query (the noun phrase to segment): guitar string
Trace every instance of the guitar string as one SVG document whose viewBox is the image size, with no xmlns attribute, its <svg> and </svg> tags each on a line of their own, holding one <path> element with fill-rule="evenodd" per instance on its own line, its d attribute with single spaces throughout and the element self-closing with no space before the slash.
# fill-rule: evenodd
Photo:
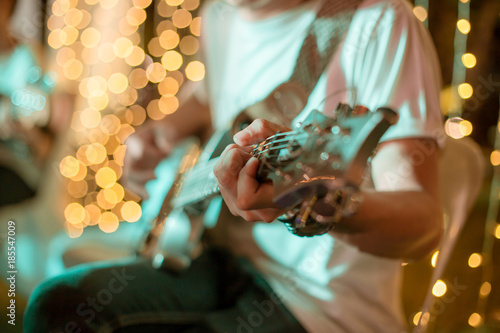
<svg viewBox="0 0 500 333">
<path fill-rule="evenodd" d="M 215 178 L 209 178 L 207 183 L 207 174 L 210 175 L 214 165 L 218 161 L 218 157 L 207 162 L 203 167 L 197 166 L 187 173 L 185 180 L 183 184 L 184 190 L 180 192 L 177 198 L 179 200 L 187 196 L 180 193 L 187 193 L 186 188 L 191 189 L 195 188 L 199 194 L 193 197 L 205 196 L 202 194 L 209 192 L 213 192 L 218 190 L 218 186 Z M 307 133 L 296 131 L 291 131 L 289 132 L 279 133 L 267 139 L 268 142 L 254 149 L 254 153 L 257 149 L 259 155 L 270 152 L 276 152 L 290 145 L 272 146 L 271 145 L 285 142 L 294 143 L 289 138 L 295 139 L 307 134 Z M 206 179 L 201 183 L 205 186 L 200 187 L 199 185 L 194 188 L 194 184 L 199 184 L 201 179 Z M 265 161 L 270 167 L 274 166 L 269 161 Z"/>
<path fill-rule="evenodd" d="M 205 178 L 209 175 L 212 169 L 218 158 L 215 158 L 209 161 L 203 166 L 198 166 L 189 171 L 185 179 L 190 181 L 189 182 L 193 183 L 198 180 Z M 270 145 L 278 143 L 287 142 L 291 141 L 282 139 L 278 140 L 271 139 L 268 143 L 260 147 L 260 152 L 257 147 L 253 152 L 257 151 L 259 155 L 266 153 L 272 152 L 276 152 L 283 149 L 287 147 L 288 145 L 275 146 L 269 147 Z M 284 138 L 288 137 L 292 137 L 297 138 L 297 136 L 304 133 L 295 133 L 295 135 L 291 135 L 288 131 L 287 134 L 279 135 Z M 215 183 L 215 179 L 208 178 L 213 183 Z M 265 147 L 265 149 L 261 148 Z"/>
<path fill-rule="evenodd" d="M 288 140 L 280 139 L 276 140 L 273 138 L 281 137 L 285 138 L 288 137 L 292 137 L 296 138 L 299 134 L 304 134 L 306 133 L 294 132 L 286 132 L 286 133 L 274 135 L 271 140 L 264 145 L 258 147 L 266 149 L 261 149 L 261 152 L 265 152 L 282 149 L 286 146 L 280 146 L 268 148 L 271 144 L 282 143 Z M 191 177 L 195 177 L 195 175 L 199 174 L 206 175 L 208 169 L 213 168 L 213 165 L 218 161 L 218 157 L 210 160 L 203 166 L 196 166 L 190 171 L 189 171 L 187 176 Z M 255 148 L 254 151 L 259 149 Z M 289 134 L 292 133 L 293 135 Z"/>
</svg>

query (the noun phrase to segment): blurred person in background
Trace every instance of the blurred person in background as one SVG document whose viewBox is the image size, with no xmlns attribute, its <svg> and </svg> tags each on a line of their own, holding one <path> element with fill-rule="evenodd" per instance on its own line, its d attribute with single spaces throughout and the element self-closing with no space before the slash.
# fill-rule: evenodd
<svg viewBox="0 0 500 333">
<path fill-rule="evenodd" d="M 9 26 L 17 1 L 13 0 L 5 0 L 0 3 L 0 153 L 1 158 L 0 175 L 3 186 L 0 196 L 0 207 L 19 202 L 34 196 L 39 183 L 42 171 L 53 143 L 53 126 L 50 125 L 49 96 L 54 89 L 55 83 L 53 75 L 44 74 L 40 66 L 42 53 L 40 46 L 32 43 L 21 42 L 14 37 L 10 31 Z"/>
<path fill-rule="evenodd" d="M 0 5 L 0 184 L 0 216 L 2 255 L 6 249 L 7 222 L 12 219 L 16 224 L 16 264 L 19 271 L 17 283 L 18 295 L 28 296 L 34 286 L 44 278 L 50 269 L 47 265 L 49 243 L 53 236 L 62 230 L 61 209 L 58 205 L 62 193 L 60 177 L 57 167 L 61 158 L 61 153 L 66 147 L 64 140 L 68 125 L 72 102 L 68 95 L 56 91 L 56 74 L 48 70 L 43 45 L 36 39 L 13 33 L 12 26 L 15 20 L 21 20 L 24 25 L 29 25 L 41 30 L 43 25 L 37 26 L 31 16 L 34 12 L 19 12 L 21 1 L 11 0 L 1 0 Z M 6 265 L 6 261 L 1 264 Z"/>
</svg>

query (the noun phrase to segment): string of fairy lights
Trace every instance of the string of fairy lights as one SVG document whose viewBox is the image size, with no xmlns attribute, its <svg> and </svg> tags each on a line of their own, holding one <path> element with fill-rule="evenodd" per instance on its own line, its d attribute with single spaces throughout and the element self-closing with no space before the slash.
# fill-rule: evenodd
<svg viewBox="0 0 500 333">
<path fill-rule="evenodd" d="M 494 150 L 491 155 L 491 161 L 493 165 L 493 177 L 490 190 L 489 203 L 485 226 L 485 236 L 482 249 L 483 257 L 482 283 L 478 293 L 478 302 L 476 306 L 476 311 L 469 319 L 469 324 L 474 327 L 479 328 L 484 322 L 486 314 L 488 302 L 488 297 L 491 292 L 492 286 L 491 282 L 494 280 L 493 263 L 493 251 L 495 243 L 495 239 L 500 239 L 499 207 L 500 203 L 500 163 L 495 164 L 493 158 L 495 154 L 500 155 L 500 108 L 499 111 L 499 117 L 497 123 L 497 129 L 495 135 L 495 139 Z"/>
<path fill-rule="evenodd" d="M 473 129 L 472 124 L 468 121 L 461 118 L 464 102 L 473 96 L 474 92 L 473 88 L 466 80 L 467 70 L 476 66 L 477 60 L 474 54 L 467 52 L 467 39 L 472 27 L 470 21 L 470 0 L 458 0 L 458 13 L 454 43 L 454 55 L 453 72 L 451 86 L 444 90 L 441 97 L 442 101 L 443 111 L 448 117 L 445 123 L 445 130 L 447 135 L 455 139 L 459 139 L 471 134 Z M 485 320 L 488 297 L 491 293 L 493 276 L 492 256 L 495 239 L 500 239 L 500 226 L 498 222 L 500 190 L 500 115 L 497 126 L 494 151 L 490 154 L 490 161 L 495 170 L 490 191 L 490 196 L 482 253 L 472 253 L 468 259 L 468 266 L 473 269 L 482 267 L 482 279 L 478 294 L 478 301 L 475 312 L 471 313 L 468 319 L 468 324 L 476 330 L 483 326 Z M 428 26 L 428 0 L 415 0 L 414 14 L 419 20 Z M 439 280 L 433 285 L 432 294 L 437 298 L 443 297 L 448 289 L 445 281 Z M 418 312 L 413 318 L 413 322 L 416 326 L 429 319 L 428 313 Z M 440 251 L 436 251 L 431 257 L 431 265 L 435 268 Z"/>
<path fill-rule="evenodd" d="M 466 82 L 466 77 L 467 69 L 475 67 L 477 61 L 475 55 L 471 53 L 467 53 L 467 42 L 468 36 L 471 30 L 470 15 L 470 0 L 458 0 L 458 11 L 454 42 L 454 53 L 452 79 L 448 96 L 443 96 L 444 99 L 448 99 L 448 103 L 443 110 L 446 114 L 448 118 L 445 124 L 445 130 L 448 135 L 457 139 L 470 135 L 473 129 L 472 124 L 467 120 L 461 119 L 463 107 L 466 100 L 472 97 L 474 92 L 472 86 Z"/>
<path fill-rule="evenodd" d="M 415 0 L 414 5 L 413 11 L 415 16 L 427 26 L 428 26 L 428 18 L 429 4 L 429 0 Z"/>
<path fill-rule="evenodd" d="M 79 237 L 87 226 L 96 225 L 102 230 L 109 233 L 117 230 L 120 221 L 133 222 L 138 221 L 142 213 L 137 197 L 127 191 L 119 184 L 125 151 L 124 140 L 148 118 L 158 120 L 176 111 L 179 105 L 176 94 L 186 78 L 193 81 L 198 81 L 204 78 L 204 65 L 197 60 L 186 63 L 186 58 L 198 52 L 201 18 L 192 16 L 199 6 L 199 0 L 132 0 L 55 0 L 52 4 L 47 26 L 50 32 L 47 43 L 55 52 L 55 70 L 61 78 L 59 85 L 76 96 L 71 128 L 73 133 L 70 143 L 75 147 L 75 152 L 64 157 L 59 164 L 60 173 L 66 178 L 67 192 L 70 198 L 64 208 L 65 228 L 70 237 Z M 143 39 L 148 6 L 155 6 L 154 10 L 161 18 L 155 26 L 154 37 L 147 41 Z M 142 91 L 150 84 L 156 89 L 158 97 L 147 101 L 141 98 Z"/>
</svg>

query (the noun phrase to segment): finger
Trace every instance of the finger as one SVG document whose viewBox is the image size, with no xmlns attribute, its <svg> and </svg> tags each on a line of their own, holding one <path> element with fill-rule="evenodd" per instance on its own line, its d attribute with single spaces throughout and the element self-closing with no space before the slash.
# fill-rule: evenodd
<svg viewBox="0 0 500 333">
<path fill-rule="evenodd" d="M 240 215 L 237 209 L 234 204 L 234 196 L 228 191 L 225 188 L 221 187 L 219 189 L 221 194 L 223 198 L 225 203 L 232 215 L 236 216 L 240 216 Z"/>
<path fill-rule="evenodd" d="M 252 158 L 248 162 L 242 169 L 237 180 L 237 189 L 238 189 L 236 206 L 240 209 L 244 210 L 248 210 L 268 208 L 275 208 L 279 207 L 273 202 L 274 189 L 272 183 L 259 183 L 256 178 L 259 162 L 256 158 Z"/>
<path fill-rule="evenodd" d="M 249 159 L 250 159 L 251 155 L 246 151 L 242 149 L 238 146 L 233 144 L 228 146 L 223 152 L 220 157 L 214 168 L 214 174 L 220 187 L 231 189 L 233 189 L 236 185 L 237 178 L 240 171 Z"/>
<path fill-rule="evenodd" d="M 259 210 L 259 217 L 260 217 L 259 221 L 263 221 L 269 223 L 274 221 L 280 216 L 286 212 L 286 210 L 278 208 L 266 208 L 268 209 L 263 209 Z"/>
<path fill-rule="evenodd" d="M 262 119 L 255 119 L 251 124 L 241 131 L 235 134 L 233 138 L 234 142 L 242 146 L 246 146 L 255 144 L 261 142 L 274 134 L 279 131 L 285 132 L 291 130 L 288 127 L 276 124 L 266 120 Z"/>
</svg>

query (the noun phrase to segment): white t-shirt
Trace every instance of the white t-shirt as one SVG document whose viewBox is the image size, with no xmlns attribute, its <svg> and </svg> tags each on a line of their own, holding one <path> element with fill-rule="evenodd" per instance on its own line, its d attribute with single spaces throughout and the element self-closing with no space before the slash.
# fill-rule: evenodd
<svg viewBox="0 0 500 333">
<path fill-rule="evenodd" d="M 400 305 L 401 262 L 364 253 L 349 245 L 328 235 L 309 238 L 300 238 L 289 233 L 281 222 L 255 224 L 242 222 L 228 224 L 225 237 L 235 254 L 249 257 L 290 310 L 309 332 L 402 332 L 406 328 Z M 441 144 L 443 137 L 438 95 L 441 84 L 437 59 L 428 31 L 414 18 L 409 3 L 401 0 L 364 0 L 354 16 L 348 34 L 312 93 L 305 109 L 296 120 L 303 118 L 313 109 L 317 108 L 327 113 L 340 102 L 363 105 L 373 110 L 382 106 L 389 106 L 399 113 L 399 122 L 384 135 L 382 141 L 408 137 L 423 137 L 434 138 Z M 226 127 L 237 114 L 246 107 L 263 99 L 278 85 L 289 79 L 308 27 L 315 18 L 316 1 L 307 2 L 282 14 L 262 20 L 250 22 L 242 19 L 236 9 L 220 1 L 212 1 L 206 5 L 203 15 L 203 43 L 207 75 L 205 82 L 205 95 L 213 113 L 213 124 L 217 129 Z"/>
</svg>

